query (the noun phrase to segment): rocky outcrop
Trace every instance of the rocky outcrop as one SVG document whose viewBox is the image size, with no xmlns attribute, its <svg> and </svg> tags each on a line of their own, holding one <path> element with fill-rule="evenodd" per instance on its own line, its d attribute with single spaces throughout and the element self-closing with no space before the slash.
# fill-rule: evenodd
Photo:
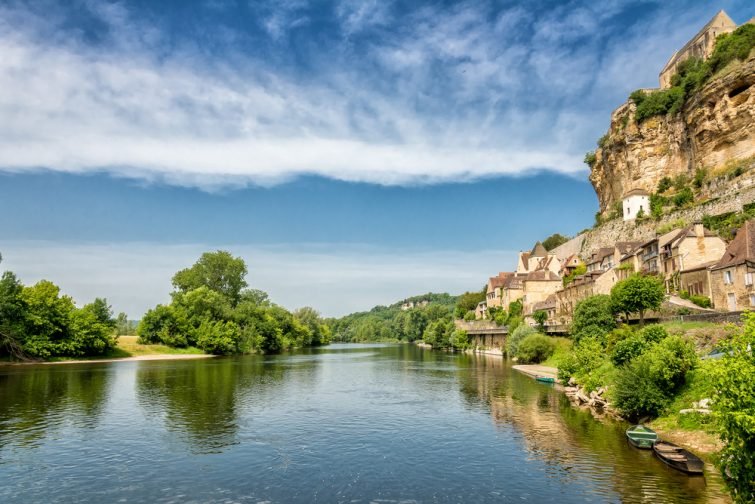
<svg viewBox="0 0 755 504">
<path fill-rule="evenodd" d="M 713 170 L 731 160 L 748 158 L 755 155 L 755 54 L 751 53 L 749 60 L 732 64 L 711 80 L 698 92 L 689 99 L 680 114 L 653 117 L 638 124 L 634 119 L 636 107 L 630 100 L 613 112 L 608 133 L 595 153 L 596 158 L 591 170 L 590 179 L 598 196 L 601 212 L 608 212 L 631 189 L 640 188 L 653 193 L 662 177 L 683 174 L 693 177 L 697 167 Z"/>
</svg>

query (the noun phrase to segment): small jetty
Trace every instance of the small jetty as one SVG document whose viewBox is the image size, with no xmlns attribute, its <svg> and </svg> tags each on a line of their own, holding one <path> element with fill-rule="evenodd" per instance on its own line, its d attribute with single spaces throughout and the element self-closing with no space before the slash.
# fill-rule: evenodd
<svg viewBox="0 0 755 504">
<path fill-rule="evenodd" d="M 534 378 L 538 381 L 546 383 L 559 383 L 557 378 L 558 368 L 539 365 L 514 365 L 512 369 L 525 374 Z"/>
</svg>

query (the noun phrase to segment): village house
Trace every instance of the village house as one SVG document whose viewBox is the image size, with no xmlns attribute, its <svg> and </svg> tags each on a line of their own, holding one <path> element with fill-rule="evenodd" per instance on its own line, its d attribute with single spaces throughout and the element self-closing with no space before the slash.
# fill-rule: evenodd
<svg viewBox="0 0 755 504">
<path fill-rule="evenodd" d="M 675 230 L 676 234 L 661 245 L 659 239 L 659 259 L 662 264 L 662 270 L 668 292 L 678 291 L 681 287 L 680 281 L 681 271 L 695 270 L 702 265 L 717 261 L 722 257 L 726 249 L 726 243 L 715 233 L 703 227 L 701 222 L 681 229 Z M 695 283 L 700 282 L 699 277 Z"/>
<path fill-rule="evenodd" d="M 625 221 L 634 220 L 639 216 L 647 216 L 650 210 L 649 193 L 643 189 L 637 188 L 626 193 L 622 198 L 623 220 Z"/>
<path fill-rule="evenodd" d="M 577 254 L 572 254 L 562 261 L 560 269 L 558 273 L 562 278 L 571 275 L 579 266 L 584 264 Z"/>
<path fill-rule="evenodd" d="M 556 293 L 562 286 L 562 279 L 556 274 L 549 270 L 544 269 L 529 273 L 523 283 L 524 285 L 522 301 L 525 315 L 531 314 L 534 304 L 545 301 L 548 296 Z"/>
<path fill-rule="evenodd" d="M 582 275 L 579 275 L 568 284 L 556 292 L 556 318 L 559 324 L 569 324 L 577 304 L 582 300 L 595 294 L 595 279 L 605 273 L 596 271 Z"/>
<path fill-rule="evenodd" d="M 551 294 L 543 301 L 536 303 L 532 306 L 532 314 L 541 311 L 546 312 L 547 318 L 544 325 L 547 327 L 549 326 L 558 325 L 556 316 L 557 306 L 557 297 L 555 294 Z M 531 317 L 527 322 L 531 325 L 535 325 L 536 321 Z"/>
<path fill-rule="evenodd" d="M 487 308 L 488 310 L 487 303 L 484 301 L 478 303 L 475 309 L 475 318 L 479 320 L 482 319 L 486 319 L 487 317 Z"/>
<path fill-rule="evenodd" d="M 749 220 L 743 227 L 739 229 L 734 239 L 728 246 L 721 259 L 715 265 L 710 268 L 710 287 L 713 307 L 720 310 L 737 311 L 755 307 L 755 289 L 753 285 L 755 277 L 755 220 Z"/>
<path fill-rule="evenodd" d="M 623 280 L 627 278 L 631 275 L 641 270 L 642 243 L 630 249 L 620 258 L 619 265 L 617 269 L 617 274 L 618 280 Z"/>
<path fill-rule="evenodd" d="M 503 296 L 503 291 L 505 280 L 510 276 L 512 276 L 516 273 L 510 272 L 500 272 L 497 276 L 489 278 L 487 286 L 486 299 L 487 307 L 504 307 L 502 302 Z"/>
<path fill-rule="evenodd" d="M 516 274 L 506 278 L 502 291 L 502 305 L 504 309 L 508 309 L 508 307 L 512 302 L 520 300 L 524 294 L 524 282 L 528 275 L 525 273 L 523 274 Z"/>
<path fill-rule="evenodd" d="M 716 265 L 719 261 L 711 261 L 694 267 L 683 270 L 679 272 L 679 291 L 686 291 L 689 295 L 702 296 L 712 299 L 711 285 L 710 280 L 711 268 Z"/>
</svg>

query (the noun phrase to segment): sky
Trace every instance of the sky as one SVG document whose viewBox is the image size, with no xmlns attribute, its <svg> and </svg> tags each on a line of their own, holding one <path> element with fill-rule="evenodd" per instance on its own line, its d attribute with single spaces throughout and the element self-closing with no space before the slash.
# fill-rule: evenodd
<svg viewBox="0 0 755 504">
<path fill-rule="evenodd" d="M 169 298 L 171 274 L 193 263 L 204 250 L 226 249 L 248 261 L 250 285 L 268 291 L 275 301 L 291 309 L 308 304 L 333 317 L 432 290 L 455 293 L 480 288 L 488 276 L 514 267 L 516 252 L 555 232 L 572 235 L 591 224 L 598 204 L 581 159 L 608 127 L 610 114 L 635 88 L 655 86 L 663 63 L 721 8 L 740 24 L 755 14 L 749 1 L 469 1 L 465 2 L 319 1 L 49 1 L 0 2 L 0 268 L 13 270 L 27 283 L 50 278 L 81 304 L 101 295 L 133 318 Z"/>
</svg>

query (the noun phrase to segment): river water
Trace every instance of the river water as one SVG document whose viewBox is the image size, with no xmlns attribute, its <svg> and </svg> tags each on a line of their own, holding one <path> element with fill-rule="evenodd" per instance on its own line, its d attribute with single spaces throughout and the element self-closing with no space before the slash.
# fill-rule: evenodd
<svg viewBox="0 0 755 504">
<path fill-rule="evenodd" d="M 246 503 L 489 502 L 726 502 L 719 480 L 712 475 L 691 478 L 665 466 L 648 452 L 632 448 L 624 441 L 622 423 L 597 421 L 587 412 L 572 408 L 562 393 L 518 373 L 499 357 L 456 355 L 424 350 L 411 345 L 333 345 L 284 355 L 173 361 L 155 361 L 0 367 L 0 502 L 52 503 L 57 502 L 242 502 Z"/>
</svg>

